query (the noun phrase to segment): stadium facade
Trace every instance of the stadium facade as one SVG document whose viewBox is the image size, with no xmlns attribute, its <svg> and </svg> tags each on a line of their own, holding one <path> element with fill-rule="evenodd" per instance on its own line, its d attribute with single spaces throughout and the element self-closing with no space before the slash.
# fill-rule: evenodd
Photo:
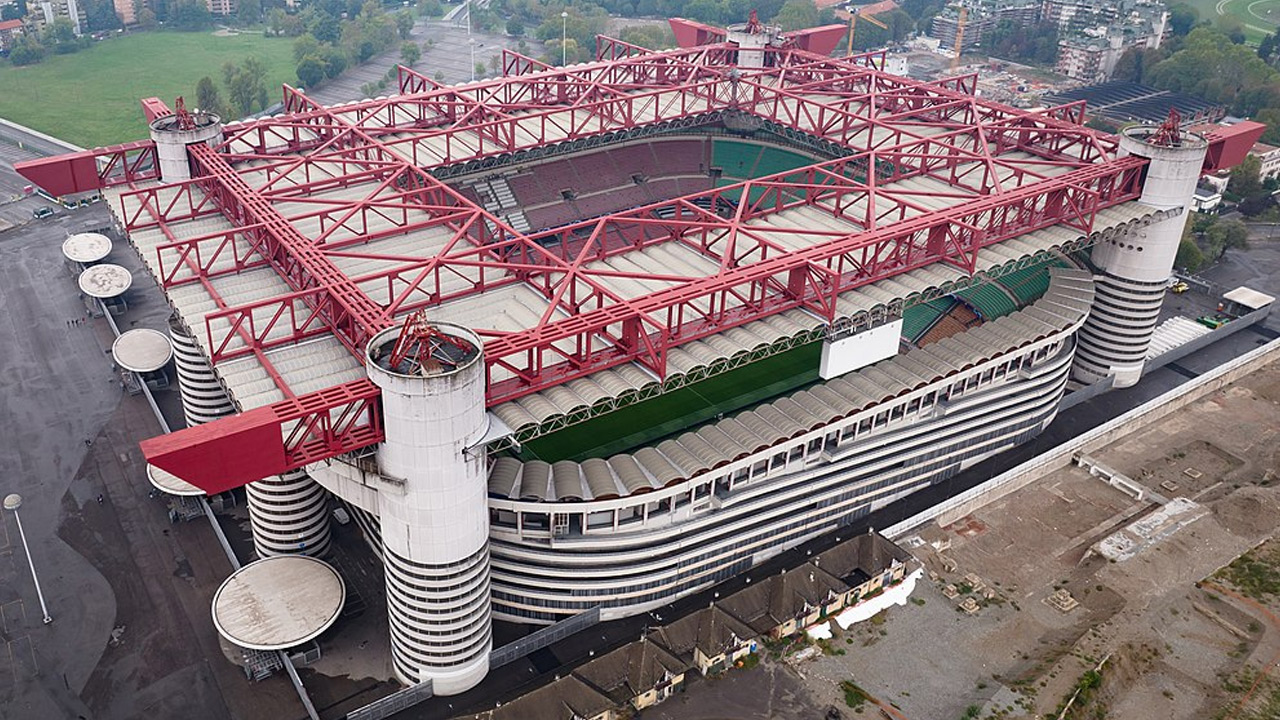
<svg viewBox="0 0 1280 720">
<path fill-rule="evenodd" d="M 1236 145 L 1145 130 L 1117 139 L 1084 128 L 1083 102 L 1030 113 L 977 99 L 973 74 L 924 83 L 883 73 L 882 53 L 827 58 L 842 27 L 784 35 L 755 23 L 721 30 L 673 20 L 682 48 L 658 53 L 602 37 L 596 62 L 556 69 L 507 51 L 503 78 L 449 87 L 402 68 L 398 95 L 327 107 L 286 86 L 281 114 L 241 124 L 144 100 L 153 139 L 25 164 L 19 170 L 55 194 L 104 187 L 117 222 L 173 305 L 179 383 L 190 428 L 143 443 L 149 462 L 211 493 L 246 485 L 258 554 L 327 551 L 330 494 L 347 505 L 385 562 L 394 670 L 404 682 L 432 681 L 437 695 L 464 692 L 487 673 L 492 617 L 546 623 L 598 605 L 604 618 L 629 616 L 696 591 L 1034 436 L 1053 419 L 1072 372 L 1083 378 L 1141 374 L 1126 353 L 1148 341 L 1190 197 L 1185 171 L 1235 163 Z"/>
</svg>

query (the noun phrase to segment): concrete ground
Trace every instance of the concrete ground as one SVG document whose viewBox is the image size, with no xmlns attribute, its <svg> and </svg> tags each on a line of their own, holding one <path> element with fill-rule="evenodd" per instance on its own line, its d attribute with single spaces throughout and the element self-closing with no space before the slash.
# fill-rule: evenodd
<svg viewBox="0 0 1280 720">
<path fill-rule="evenodd" d="M 209 528 L 203 522 L 171 526 L 163 500 L 150 497 L 137 441 L 162 431 L 143 399 L 122 393 L 108 354 L 113 335 L 102 319 L 88 319 L 73 276 L 62 263 L 60 245 L 68 233 L 104 226 L 109 221 L 102 204 L 32 221 L 28 207 L 40 201 L 26 199 L 0 209 L 14 226 L 0 230 L 0 349 L 0 405 L 0 461 L 7 470 L 0 480 L 0 493 L 21 492 L 23 525 L 53 623 L 45 626 L 11 513 L 0 514 L 0 603 L 4 648 L 0 650 L 0 719 L 180 717 L 205 718 L 304 717 L 302 706 L 283 676 L 251 686 L 236 667 L 222 661 L 208 613 L 212 594 L 231 569 Z M 127 246 L 120 245 L 109 257 L 134 271 L 130 313 L 118 319 L 123 327 L 165 328 L 168 307 Z M 24 181 L 12 171 L 10 162 L 32 156 L 11 145 L 0 145 L 0 198 L 19 191 Z M 159 393 L 163 404 L 172 406 L 175 394 Z"/>
</svg>

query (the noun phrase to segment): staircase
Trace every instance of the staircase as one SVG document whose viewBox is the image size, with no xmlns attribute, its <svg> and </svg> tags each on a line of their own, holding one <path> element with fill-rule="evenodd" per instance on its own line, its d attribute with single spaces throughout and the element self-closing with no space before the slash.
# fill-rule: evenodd
<svg viewBox="0 0 1280 720">
<path fill-rule="evenodd" d="M 516 232 L 527 233 L 531 228 L 529 222 L 505 178 L 499 175 L 493 175 L 474 183 L 472 187 L 483 202 L 484 209 L 496 217 L 503 218 Z M 486 220 L 490 233 L 496 232 L 496 228 L 491 221 Z"/>
</svg>

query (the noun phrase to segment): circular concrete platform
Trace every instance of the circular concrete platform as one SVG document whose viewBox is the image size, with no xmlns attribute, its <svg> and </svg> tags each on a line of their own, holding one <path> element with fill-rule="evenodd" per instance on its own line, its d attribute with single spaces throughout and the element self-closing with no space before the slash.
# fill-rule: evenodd
<svg viewBox="0 0 1280 720">
<path fill-rule="evenodd" d="M 96 233 L 81 233 L 68 236 L 61 247 L 65 258 L 73 262 L 88 264 L 98 262 L 106 258 L 112 248 L 112 241 L 107 236 Z"/>
<path fill-rule="evenodd" d="M 173 349 L 168 337 L 163 333 L 152 329 L 140 328 L 122 333 L 112 345 L 111 351 L 113 358 L 118 365 L 126 370 L 141 373 L 149 373 L 164 367 L 173 355 Z"/>
<path fill-rule="evenodd" d="M 205 491 L 194 485 L 187 482 L 167 471 L 148 463 L 146 472 L 150 482 L 154 487 L 163 492 L 172 495 L 186 497 L 193 497 L 206 495 Z"/>
<path fill-rule="evenodd" d="M 102 299 L 108 299 L 116 297 L 128 290 L 132 283 L 132 275 L 126 268 L 113 264 L 100 264 L 87 268 L 79 277 L 79 286 L 82 292 L 92 297 Z"/>
<path fill-rule="evenodd" d="M 331 626 L 338 618 L 345 600 L 345 585 L 336 571 L 323 561 L 305 555 L 280 555 L 250 563 L 228 577 L 215 593 L 212 605 L 213 622 L 219 633 L 228 641 L 240 647 L 267 651 L 287 649 L 313 639 Z"/>
</svg>

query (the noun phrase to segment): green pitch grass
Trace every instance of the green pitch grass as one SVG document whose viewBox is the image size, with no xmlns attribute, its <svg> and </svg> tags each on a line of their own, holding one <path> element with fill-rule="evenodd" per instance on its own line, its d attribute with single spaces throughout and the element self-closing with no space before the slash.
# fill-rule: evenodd
<svg viewBox="0 0 1280 720">
<path fill-rule="evenodd" d="M 0 116 L 84 147 L 104 146 L 144 138 L 148 132 L 138 99 L 155 96 L 171 105 L 179 94 L 193 101 L 197 82 L 207 75 L 215 80 L 226 102 L 225 88 L 221 87 L 221 66 L 228 61 L 239 62 L 249 56 L 257 56 L 268 68 L 267 85 L 272 103 L 279 100 L 281 82 L 297 83 L 290 40 L 253 34 L 217 37 L 209 33 L 147 32 L 114 37 L 70 55 L 48 55 L 41 64 L 23 67 L 0 65 Z"/>
<path fill-rule="evenodd" d="M 726 415 L 817 381 L 821 342 L 814 342 L 779 354 L 591 420 L 525 443 L 522 459 L 540 459 L 551 463 L 566 459 L 579 461 L 593 457 L 606 457 L 651 443 L 666 436 L 686 431 L 722 413 Z"/>
</svg>

